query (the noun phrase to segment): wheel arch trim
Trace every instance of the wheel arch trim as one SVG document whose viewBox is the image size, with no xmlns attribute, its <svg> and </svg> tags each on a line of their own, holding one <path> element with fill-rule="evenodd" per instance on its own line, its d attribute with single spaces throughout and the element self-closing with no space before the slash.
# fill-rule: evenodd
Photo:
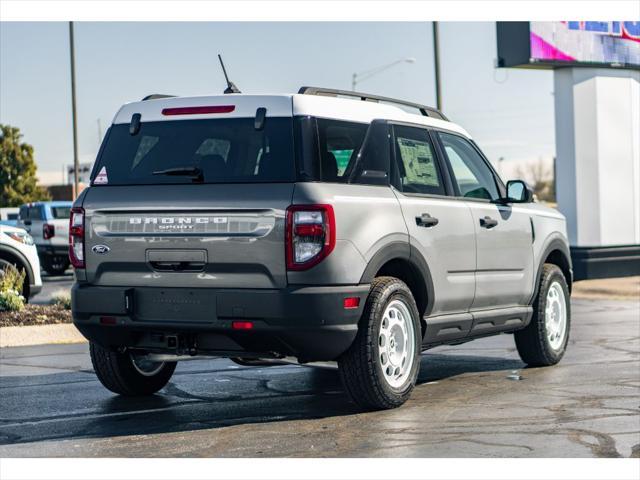
<svg viewBox="0 0 640 480">
<path fill-rule="evenodd" d="M 529 304 L 531 305 L 537 296 L 539 289 L 539 285 L 543 266 L 546 262 L 549 256 L 555 251 L 559 251 L 566 262 L 569 272 L 569 278 L 566 278 L 568 289 L 571 294 L 573 279 L 573 274 L 570 250 L 566 240 L 558 234 L 556 234 L 549 238 L 546 242 L 545 246 L 542 250 L 536 273 L 533 295 L 530 299 Z"/>
<path fill-rule="evenodd" d="M 372 282 L 377 272 L 386 264 L 394 260 L 400 260 L 405 261 L 413 267 L 416 273 L 418 273 L 423 281 L 424 293 L 426 297 L 426 308 L 424 314 L 425 317 L 432 311 L 434 299 L 434 287 L 431 273 L 428 264 L 420 252 L 413 246 L 406 242 L 401 242 L 392 242 L 379 249 L 369 260 L 360 280 L 360 284 L 368 284 Z"/>
</svg>

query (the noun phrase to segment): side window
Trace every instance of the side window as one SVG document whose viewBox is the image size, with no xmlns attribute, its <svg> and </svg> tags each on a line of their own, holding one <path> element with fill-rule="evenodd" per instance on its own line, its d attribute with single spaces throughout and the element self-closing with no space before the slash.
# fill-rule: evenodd
<svg viewBox="0 0 640 480">
<path fill-rule="evenodd" d="M 20 220 L 25 220 L 29 218 L 28 214 L 28 210 L 29 211 L 27 206 L 21 206 L 19 210 L 19 216 Z"/>
<path fill-rule="evenodd" d="M 468 141 L 458 136 L 445 133 L 438 133 L 443 144 L 446 155 L 453 171 L 454 181 L 458 188 L 461 196 L 468 198 L 484 199 L 489 200 L 496 200 L 500 197 L 495 180 L 492 172 L 483 159 Z"/>
<path fill-rule="evenodd" d="M 346 182 L 348 178 L 345 174 L 350 166 L 355 160 L 362 144 L 369 124 L 363 124 L 332 120 L 324 119 L 317 119 L 318 131 L 318 143 L 320 159 L 320 180 L 331 182 Z"/>
<path fill-rule="evenodd" d="M 427 130 L 421 128 L 402 126 L 394 126 L 395 138 L 395 148 L 401 188 L 402 192 L 445 195 L 445 191 L 432 144 Z"/>
</svg>

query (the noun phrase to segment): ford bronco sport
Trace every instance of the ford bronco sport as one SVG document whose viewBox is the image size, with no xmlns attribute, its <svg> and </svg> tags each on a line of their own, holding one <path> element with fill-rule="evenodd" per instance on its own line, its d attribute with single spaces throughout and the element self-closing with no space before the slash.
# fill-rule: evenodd
<svg viewBox="0 0 640 480">
<path fill-rule="evenodd" d="M 77 278 L 72 291 L 73 322 L 88 340 L 95 373 L 106 388 L 122 395 L 150 395 L 167 385 L 178 361 L 198 356 L 228 357 L 246 363 L 284 360 L 304 363 L 336 360 L 346 391 L 357 404 L 368 409 L 397 407 L 406 401 L 415 385 L 422 351 L 438 345 L 455 344 L 490 335 L 512 332 L 520 357 L 530 366 L 554 365 L 563 357 L 569 334 L 572 273 L 564 217 L 556 211 L 533 201 L 531 192 L 521 180 L 503 183 L 466 131 L 432 108 L 377 96 L 304 86 L 296 95 L 226 95 L 188 98 L 155 95 L 120 108 L 103 142 L 92 173 L 92 183 L 75 202 L 70 219 L 70 257 Z"/>
</svg>

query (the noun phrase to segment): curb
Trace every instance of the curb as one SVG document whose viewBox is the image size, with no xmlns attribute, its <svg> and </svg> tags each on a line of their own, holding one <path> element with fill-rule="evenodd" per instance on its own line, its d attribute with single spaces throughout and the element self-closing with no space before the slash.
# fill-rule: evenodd
<svg viewBox="0 0 640 480">
<path fill-rule="evenodd" d="M 83 343 L 87 342 L 73 324 L 52 324 L 48 325 L 22 326 L 0 327 L 0 348 L 11 347 L 16 347 L 49 344 L 62 344 Z"/>
</svg>

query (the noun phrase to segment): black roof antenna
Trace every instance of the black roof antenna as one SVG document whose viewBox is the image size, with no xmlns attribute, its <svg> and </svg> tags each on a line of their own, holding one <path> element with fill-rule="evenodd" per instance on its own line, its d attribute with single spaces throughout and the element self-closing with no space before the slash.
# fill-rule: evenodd
<svg viewBox="0 0 640 480">
<path fill-rule="evenodd" d="M 221 66 L 227 83 L 227 87 L 224 91 L 224 94 L 241 93 L 241 91 L 237 88 L 235 84 L 229 80 L 223 61 L 220 54 L 218 54 L 219 61 Z"/>
</svg>

